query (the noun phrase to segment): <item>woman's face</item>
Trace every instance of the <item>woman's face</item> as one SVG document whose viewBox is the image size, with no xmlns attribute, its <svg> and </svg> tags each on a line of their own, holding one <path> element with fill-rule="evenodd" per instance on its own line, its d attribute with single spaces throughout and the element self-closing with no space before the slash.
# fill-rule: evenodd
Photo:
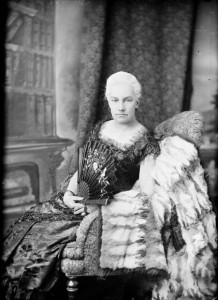
<svg viewBox="0 0 218 300">
<path fill-rule="evenodd" d="M 108 103 L 111 110 L 111 112 L 113 119 L 119 123 L 125 124 L 130 123 L 135 120 L 135 111 L 137 107 L 138 109 L 138 100 L 135 95 L 132 86 L 131 86 L 127 84 L 118 84 L 111 86 L 110 91 L 108 98 Z"/>
</svg>

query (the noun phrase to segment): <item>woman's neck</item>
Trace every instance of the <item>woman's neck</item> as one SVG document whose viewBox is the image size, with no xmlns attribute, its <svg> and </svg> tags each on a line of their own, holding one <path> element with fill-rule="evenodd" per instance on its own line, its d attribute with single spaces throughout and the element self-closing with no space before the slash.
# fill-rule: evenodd
<svg viewBox="0 0 218 300">
<path fill-rule="evenodd" d="M 106 121 L 101 128 L 100 133 L 101 138 L 105 138 L 108 139 L 113 140 L 114 143 L 124 144 L 124 145 L 132 143 L 133 139 L 137 137 L 139 134 L 143 134 L 141 133 L 148 130 L 136 120 L 134 122 L 128 123 L 119 123 L 112 119 L 113 120 Z"/>
<path fill-rule="evenodd" d="M 120 129 L 121 130 L 130 129 L 128 128 L 133 128 L 139 125 L 139 122 L 135 119 L 127 123 L 120 123 L 115 120 L 112 120 L 112 123 L 114 127 L 118 130 Z"/>
</svg>

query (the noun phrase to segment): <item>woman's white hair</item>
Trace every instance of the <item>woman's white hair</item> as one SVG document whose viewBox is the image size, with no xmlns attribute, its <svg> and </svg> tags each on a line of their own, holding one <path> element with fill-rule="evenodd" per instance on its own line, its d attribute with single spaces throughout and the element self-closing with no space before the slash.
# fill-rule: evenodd
<svg viewBox="0 0 218 300">
<path fill-rule="evenodd" d="M 115 85 L 120 84 L 127 84 L 131 86 L 132 86 L 134 93 L 137 99 L 139 99 L 141 96 L 141 89 L 142 91 L 141 85 L 134 75 L 131 74 L 127 72 L 120 71 L 118 72 L 113 74 L 107 79 L 105 93 L 106 98 L 109 99 L 110 95 L 110 88 Z"/>
</svg>

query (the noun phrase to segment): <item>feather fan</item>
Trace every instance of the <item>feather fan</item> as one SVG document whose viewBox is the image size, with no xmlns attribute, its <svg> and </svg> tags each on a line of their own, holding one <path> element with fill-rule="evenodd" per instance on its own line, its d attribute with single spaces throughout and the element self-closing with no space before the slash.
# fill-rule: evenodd
<svg viewBox="0 0 218 300">
<path fill-rule="evenodd" d="M 115 190 L 115 186 L 114 185 L 117 179 L 115 175 L 116 169 L 114 164 L 114 160 L 110 150 L 102 142 L 92 140 L 87 143 L 82 151 L 81 156 L 79 153 L 79 163 L 78 186 L 78 196 L 83 197 L 86 204 L 93 204 L 106 205 L 111 197 L 112 197 Z"/>
</svg>

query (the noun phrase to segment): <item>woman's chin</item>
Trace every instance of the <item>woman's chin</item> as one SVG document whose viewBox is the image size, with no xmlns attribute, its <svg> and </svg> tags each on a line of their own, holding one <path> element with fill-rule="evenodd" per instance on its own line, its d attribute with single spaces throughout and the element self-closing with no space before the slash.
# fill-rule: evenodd
<svg viewBox="0 0 218 300">
<path fill-rule="evenodd" d="M 123 124 L 127 124 L 131 122 L 131 120 L 128 120 L 130 119 L 125 116 L 120 116 L 113 119 L 118 123 Z"/>
</svg>

